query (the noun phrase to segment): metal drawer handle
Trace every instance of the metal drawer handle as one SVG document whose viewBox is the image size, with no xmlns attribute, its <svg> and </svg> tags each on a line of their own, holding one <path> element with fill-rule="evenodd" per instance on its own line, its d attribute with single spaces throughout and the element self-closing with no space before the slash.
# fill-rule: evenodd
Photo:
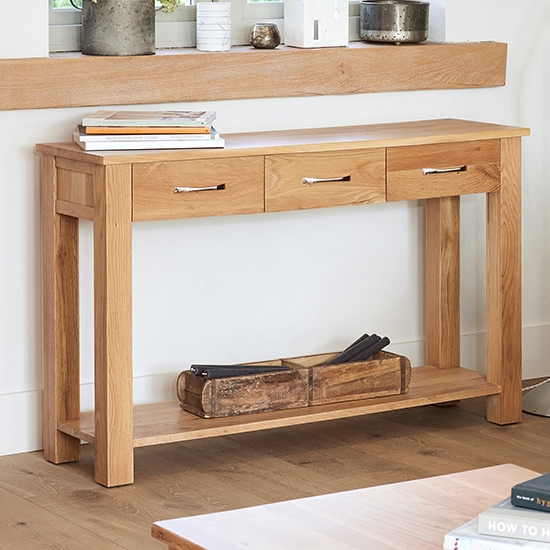
<svg viewBox="0 0 550 550">
<path fill-rule="evenodd" d="M 200 187 L 174 187 L 173 192 L 176 193 L 181 193 L 194 192 L 214 190 L 221 190 L 225 189 L 225 184 L 221 184 L 216 186 Z"/>
<path fill-rule="evenodd" d="M 303 186 L 304 185 L 308 185 L 317 183 L 330 182 L 351 181 L 351 174 L 346 176 L 334 178 L 310 178 L 306 177 L 302 179 Z"/>
<path fill-rule="evenodd" d="M 451 168 L 442 169 L 430 168 L 424 168 L 422 171 L 424 175 L 436 174 L 449 173 L 463 172 L 467 171 L 467 167 L 468 166 L 464 165 L 463 166 Z"/>
</svg>

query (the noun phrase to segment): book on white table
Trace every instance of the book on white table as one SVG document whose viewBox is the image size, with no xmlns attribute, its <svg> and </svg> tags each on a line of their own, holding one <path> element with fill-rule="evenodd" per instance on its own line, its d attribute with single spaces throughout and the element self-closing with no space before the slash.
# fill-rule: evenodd
<svg viewBox="0 0 550 550">
<path fill-rule="evenodd" d="M 479 514 L 478 518 L 479 520 L 478 531 L 482 534 L 501 536 L 512 538 L 523 539 L 550 543 L 550 513 L 545 511 L 541 511 L 518 507 L 513 505 L 510 496 L 494 506 Z"/>
<path fill-rule="evenodd" d="M 550 512 L 550 473 L 547 473 L 513 486 L 511 490 L 511 500 L 512 504 L 518 507 L 527 508 L 548 512 Z"/>
<path fill-rule="evenodd" d="M 472 520 L 446 534 L 444 538 L 443 550 L 516 550 L 520 549 L 529 550 L 550 550 L 550 543 L 524 539 L 511 538 L 503 536 L 494 536 L 479 533 L 478 526 L 478 519 L 477 517 Z"/>
</svg>

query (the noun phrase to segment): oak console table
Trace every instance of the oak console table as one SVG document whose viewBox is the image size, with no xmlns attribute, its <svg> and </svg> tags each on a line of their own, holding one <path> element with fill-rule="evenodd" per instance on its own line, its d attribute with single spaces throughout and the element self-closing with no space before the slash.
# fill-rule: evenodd
<svg viewBox="0 0 550 550">
<path fill-rule="evenodd" d="M 225 149 L 113 152 L 86 152 L 73 143 L 38 144 L 35 149 L 41 154 L 44 324 L 44 458 L 57 464 L 78 460 L 81 440 L 95 444 L 95 480 L 102 485 L 115 486 L 133 483 L 133 448 L 150 445 L 306 423 L 488 395 L 487 420 L 500 424 L 521 422 L 521 137 L 529 134 L 529 129 L 450 119 L 336 128 L 226 135 Z M 133 407 L 132 397 L 131 256 L 132 221 L 139 221 L 266 212 L 421 199 L 425 199 L 426 243 L 426 366 L 414 367 L 408 394 L 227 418 L 202 419 L 181 410 L 177 401 Z M 487 367 L 486 376 L 460 366 L 459 325 L 459 195 L 484 192 L 487 196 Z M 78 227 L 80 218 L 94 221 L 95 412 L 80 412 Z"/>
</svg>

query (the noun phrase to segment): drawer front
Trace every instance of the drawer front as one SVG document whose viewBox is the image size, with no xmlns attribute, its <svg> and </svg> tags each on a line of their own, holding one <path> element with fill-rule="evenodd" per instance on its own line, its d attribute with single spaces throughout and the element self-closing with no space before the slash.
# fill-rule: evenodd
<svg viewBox="0 0 550 550">
<path fill-rule="evenodd" d="M 266 190 L 266 211 L 282 211 L 379 202 L 385 202 L 385 149 L 367 149 L 369 150 L 286 154 L 267 156 L 265 180 Z M 320 180 L 312 183 L 307 179 Z"/>
<path fill-rule="evenodd" d="M 253 213 L 264 212 L 264 164 L 263 157 L 236 157 L 227 158 L 135 164 L 133 168 L 133 220 L 138 221 Z"/>
<path fill-rule="evenodd" d="M 500 139 L 493 140 L 387 148 L 387 201 L 411 200 L 476 193 L 484 193 L 496 191 L 500 188 Z"/>
</svg>

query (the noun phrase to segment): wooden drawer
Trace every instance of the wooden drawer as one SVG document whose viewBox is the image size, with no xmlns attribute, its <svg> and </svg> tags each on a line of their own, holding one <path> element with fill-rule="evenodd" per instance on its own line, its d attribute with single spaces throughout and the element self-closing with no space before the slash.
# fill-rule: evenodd
<svg viewBox="0 0 550 550">
<path fill-rule="evenodd" d="M 383 148 L 376 149 L 287 154 L 267 156 L 265 163 L 266 211 L 282 211 L 381 202 L 385 202 L 385 152 Z M 314 183 L 308 183 L 305 178 L 312 178 L 330 181 L 321 181 Z"/>
<path fill-rule="evenodd" d="M 464 142 L 415 146 L 391 147 L 387 149 L 387 201 L 411 200 L 476 193 L 485 193 L 499 190 L 500 184 L 500 140 L 496 140 Z"/>
<path fill-rule="evenodd" d="M 264 166 L 263 157 L 236 157 L 227 158 L 135 164 L 133 168 L 133 220 L 138 221 L 238 214 L 264 212 Z M 215 187 L 219 189 L 195 190 Z"/>
</svg>

